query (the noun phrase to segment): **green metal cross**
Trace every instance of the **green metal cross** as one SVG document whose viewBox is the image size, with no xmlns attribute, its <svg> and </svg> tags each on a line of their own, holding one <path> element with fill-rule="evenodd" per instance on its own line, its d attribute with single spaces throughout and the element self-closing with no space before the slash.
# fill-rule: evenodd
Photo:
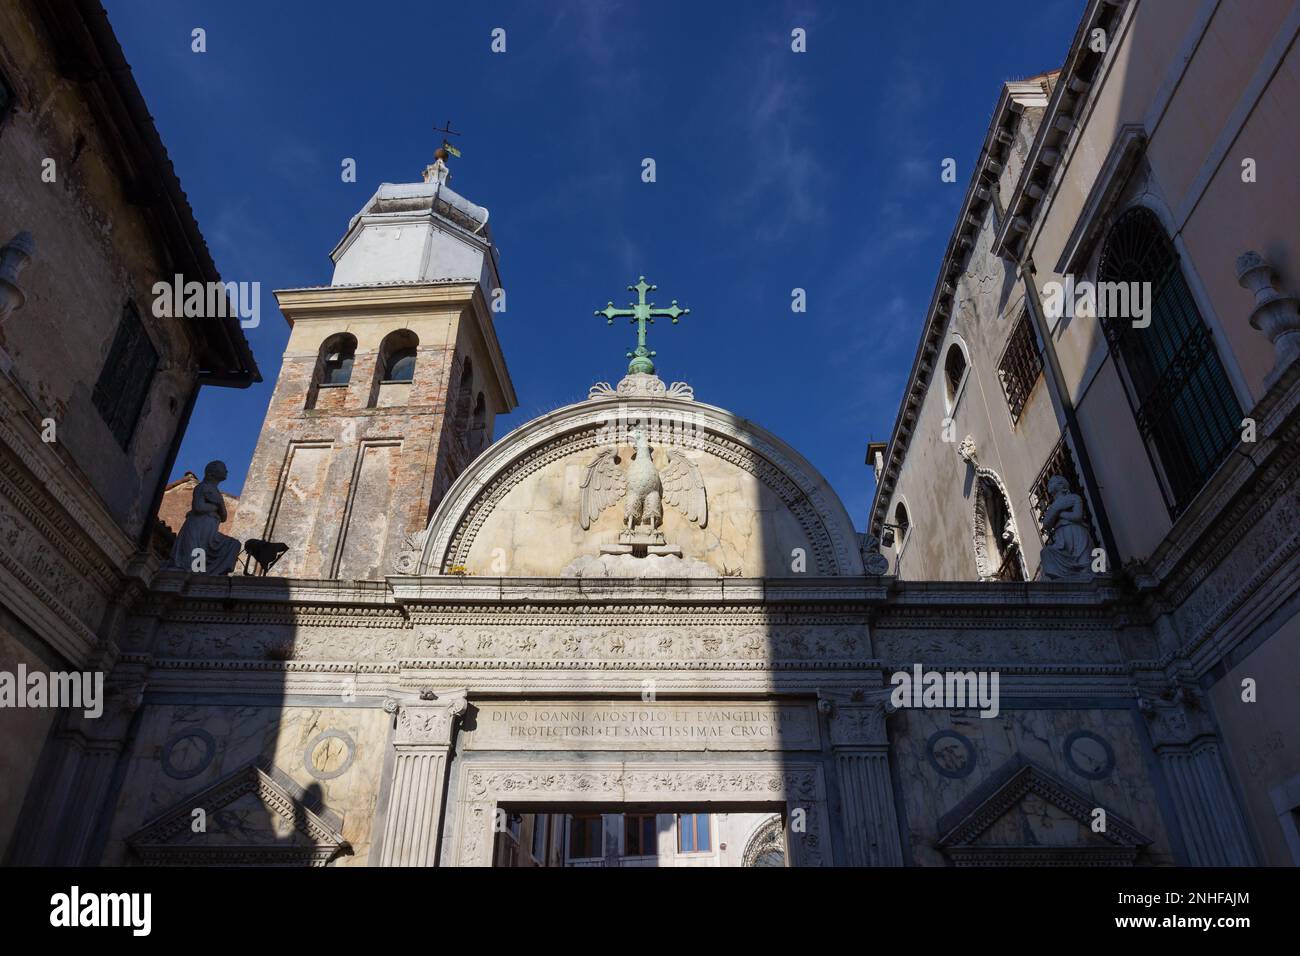
<svg viewBox="0 0 1300 956">
<path fill-rule="evenodd" d="M 646 348 L 646 324 L 653 324 L 655 317 L 670 317 L 675 325 L 681 316 L 689 314 L 690 310 L 679 308 L 675 299 L 668 309 L 654 309 L 654 303 L 646 301 L 646 293 L 655 291 L 657 286 L 647 284 L 644 276 L 640 276 L 637 284 L 627 288 L 638 293 L 638 302 L 627 309 L 616 309 L 610 300 L 605 309 L 596 311 L 594 315 L 606 317 L 608 324 L 612 325 L 616 317 L 627 316 L 638 328 L 637 349 L 626 354 L 631 360 L 628 367 L 629 374 L 639 373 L 654 374 L 655 368 L 652 358 L 657 353 Z"/>
</svg>

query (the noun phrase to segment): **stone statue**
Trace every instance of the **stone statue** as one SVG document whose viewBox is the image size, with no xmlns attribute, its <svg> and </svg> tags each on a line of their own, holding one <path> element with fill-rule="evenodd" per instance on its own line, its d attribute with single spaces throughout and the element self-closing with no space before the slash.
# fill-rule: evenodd
<svg viewBox="0 0 1300 956">
<path fill-rule="evenodd" d="M 219 489 L 219 483 L 227 478 L 227 468 L 222 461 L 211 461 L 205 468 L 203 481 L 197 484 L 193 493 L 192 504 L 174 544 L 170 566 L 197 573 L 223 575 L 232 572 L 241 549 L 240 541 L 220 533 L 217 528 L 228 518 L 223 495 Z"/>
<path fill-rule="evenodd" d="M 662 524 L 662 502 L 666 501 L 702 527 L 707 526 L 707 500 L 704 483 L 694 462 L 679 453 L 667 452 L 668 466 L 661 472 L 656 468 L 645 433 L 639 428 L 633 431 L 634 455 L 626 475 L 618 467 L 619 459 L 615 449 L 604 450 L 589 465 L 582 484 L 580 525 L 587 530 L 605 509 L 622 499 L 624 503 L 624 522 L 627 533 L 634 532 L 641 523 L 648 523 L 653 532 Z"/>
<path fill-rule="evenodd" d="M 1042 551 L 1041 566 L 1043 578 L 1056 581 L 1092 581 L 1093 543 L 1090 532 L 1085 523 L 1082 499 L 1071 488 L 1068 481 L 1059 474 L 1049 479 L 1047 488 L 1053 500 L 1043 515 L 1043 526 L 1051 535 L 1051 540 Z"/>
</svg>

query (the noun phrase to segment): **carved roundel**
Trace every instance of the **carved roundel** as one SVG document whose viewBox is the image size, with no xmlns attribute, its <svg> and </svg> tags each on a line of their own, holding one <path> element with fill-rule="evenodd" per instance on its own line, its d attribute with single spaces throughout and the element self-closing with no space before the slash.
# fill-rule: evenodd
<svg viewBox="0 0 1300 956">
<path fill-rule="evenodd" d="M 931 735 L 926 744 L 926 756 L 932 767 L 942 776 L 953 779 L 959 779 L 968 776 L 975 769 L 976 757 L 974 745 L 967 737 L 953 730 L 942 730 Z"/>
<path fill-rule="evenodd" d="M 201 728 L 191 727 L 182 730 L 172 735 L 163 745 L 161 756 L 161 765 L 163 770 L 170 778 L 181 780 L 192 778 L 205 770 L 213 760 L 216 750 L 216 744 L 212 735 Z"/>
<path fill-rule="evenodd" d="M 1081 730 L 1071 733 L 1065 740 L 1063 746 L 1065 761 L 1072 771 L 1089 780 L 1100 780 L 1110 775 L 1114 768 L 1116 761 L 1113 749 L 1105 739 L 1089 731 Z"/>
<path fill-rule="evenodd" d="M 354 740 L 345 732 L 337 730 L 328 730 L 319 734 L 310 741 L 304 750 L 304 767 L 309 774 L 319 780 L 333 779 L 345 773 L 350 767 L 354 759 L 356 747 Z"/>
</svg>

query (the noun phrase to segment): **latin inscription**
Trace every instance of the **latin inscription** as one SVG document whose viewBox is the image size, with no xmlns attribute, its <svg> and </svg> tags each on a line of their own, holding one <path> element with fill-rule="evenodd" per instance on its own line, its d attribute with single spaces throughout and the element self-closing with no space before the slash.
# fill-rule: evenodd
<svg viewBox="0 0 1300 956">
<path fill-rule="evenodd" d="M 819 747 L 814 713 L 811 705 L 758 703 L 727 705 L 673 702 L 649 704 L 480 704 L 474 729 L 469 735 L 469 746 L 475 749 L 559 749 L 754 750 L 815 749 Z"/>
</svg>

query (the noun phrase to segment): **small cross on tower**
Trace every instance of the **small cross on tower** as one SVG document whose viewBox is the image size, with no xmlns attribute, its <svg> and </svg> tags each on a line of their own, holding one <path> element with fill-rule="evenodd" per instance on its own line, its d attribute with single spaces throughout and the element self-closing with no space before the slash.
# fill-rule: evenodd
<svg viewBox="0 0 1300 956">
<path fill-rule="evenodd" d="M 631 360 L 628 367 L 628 374 L 654 374 L 655 368 L 652 358 L 657 353 L 646 348 L 646 324 L 653 324 L 655 317 L 670 317 L 675 325 L 681 316 L 689 314 L 690 310 L 679 308 L 675 298 L 668 309 L 656 309 L 653 302 L 646 302 L 646 293 L 655 291 L 658 287 L 646 283 L 644 276 L 640 276 L 637 284 L 628 287 L 628 291 L 638 292 L 638 301 L 626 309 L 617 309 L 610 300 L 605 309 L 596 311 L 594 315 L 603 316 L 611 326 L 616 317 L 627 316 L 639 328 L 636 351 L 626 353 Z"/>
</svg>

